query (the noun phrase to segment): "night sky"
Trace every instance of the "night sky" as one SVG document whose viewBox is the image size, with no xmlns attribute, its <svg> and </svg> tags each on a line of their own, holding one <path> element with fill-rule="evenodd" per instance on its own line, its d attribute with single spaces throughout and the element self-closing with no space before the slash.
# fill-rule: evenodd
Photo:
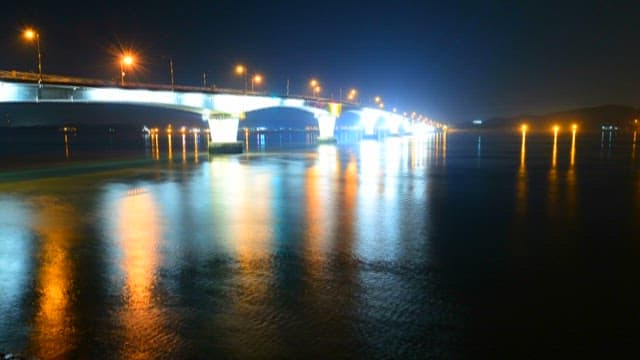
<svg viewBox="0 0 640 360">
<path fill-rule="evenodd" d="M 19 36 L 26 25 L 37 27 L 41 35 L 44 72 L 114 80 L 119 75 L 115 55 L 119 48 L 133 48 L 140 56 L 144 65 L 130 75 L 132 79 L 145 82 L 169 83 L 169 57 L 174 60 L 176 84 L 201 85 L 204 71 L 209 85 L 240 88 L 243 82 L 233 74 L 234 64 L 241 63 L 266 77 L 266 91 L 283 94 L 287 77 L 291 82 L 291 93 L 308 93 L 307 82 L 312 77 L 318 78 L 323 86 L 323 95 L 337 97 L 341 89 L 358 88 L 364 102 L 376 95 L 382 96 L 387 108 L 395 107 L 403 111 L 415 111 L 436 119 L 452 123 L 493 116 L 537 114 L 577 107 L 610 104 L 638 105 L 640 97 L 640 6 L 633 2 L 588 1 L 559 4 L 555 2 L 488 2 L 450 1 L 439 3 L 392 1 L 383 2 L 263 1 L 154 2 L 98 2 L 53 1 L 44 4 L 25 2 L 5 4 L 0 16 L 0 69 L 36 71 L 35 50 Z"/>
</svg>

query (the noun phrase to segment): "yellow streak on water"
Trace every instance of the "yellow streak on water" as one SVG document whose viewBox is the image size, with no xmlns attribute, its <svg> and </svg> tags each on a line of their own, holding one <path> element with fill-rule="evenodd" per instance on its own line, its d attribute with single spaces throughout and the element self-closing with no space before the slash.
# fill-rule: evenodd
<svg viewBox="0 0 640 360">
<path fill-rule="evenodd" d="M 74 221 L 77 217 L 73 208 L 63 200 L 47 196 L 36 199 L 34 206 L 38 211 L 34 223 L 34 230 L 42 241 L 36 278 L 38 295 L 34 323 L 34 329 L 31 340 L 35 355 L 39 358 L 53 358 L 62 356 L 75 347 L 76 339 L 75 328 L 74 324 L 75 320 L 70 310 L 74 298 L 73 289 L 73 265 L 71 256 L 72 248 L 77 236 L 75 229 L 78 225 Z"/>
<path fill-rule="evenodd" d="M 156 284 L 158 267 L 161 262 L 160 249 L 161 229 L 158 207 L 151 194 L 142 190 L 129 193 L 121 198 L 116 210 L 117 222 L 118 244 L 122 252 L 121 267 L 124 275 L 123 298 L 125 304 L 119 315 L 124 339 L 120 354 L 120 358 L 136 359 L 157 357 L 170 349 L 172 345 L 170 332 L 165 331 L 164 314 L 154 299 L 154 288 Z"/>
</svg>

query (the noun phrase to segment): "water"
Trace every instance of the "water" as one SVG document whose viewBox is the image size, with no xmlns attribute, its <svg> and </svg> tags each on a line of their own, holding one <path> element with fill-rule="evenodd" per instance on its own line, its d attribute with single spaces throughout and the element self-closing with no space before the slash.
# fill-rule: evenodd
<svg viewBox="0 0 640 360">
<path fill-rule="evenodd" d="M 640 322 L 640 176 L 638 154 L 631 133 L 608 136 L 559 133 L 554 145 L 553 134 L 528 134 L 524 143 L 520 133 L 453 133 L 414 138 L 364 139 L 341 133 L 339 145 L 314 145 L 315 137 L 304 133 L 249 134 L 248 153 L 230 156 L 208 156 L 203 137 L 173 135 L 169 153 L 169 138 L 111 137 L 111 147 L 103 135 L 84 138 L 81 132 L 65 142 L 61 134 L 16 137 L 4 151 L 0 190 L 0 352 L 16 352 L 40 358 L 310 358 L 314 357 L 417 358 L 608 356 L 634 351 Z"/>
</svg>

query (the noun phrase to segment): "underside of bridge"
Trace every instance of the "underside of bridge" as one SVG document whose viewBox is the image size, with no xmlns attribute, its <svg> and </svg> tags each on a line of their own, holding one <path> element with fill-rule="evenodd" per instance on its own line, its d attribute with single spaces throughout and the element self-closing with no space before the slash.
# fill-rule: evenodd
<svg viewBox="0 0 640 360">
<path fill-rule="evenodd" d="M 183 92 L 164 90 L 134 89 L 64 85 L 58 85 L 0 81 L 0 102 L 9 103 L 41 103 L 90 104 L 118 104 L 141 105 L 180 110 L 199 114 L 209 125 L 211 137 L 210 148 L 213 152 L 230 152 L 243 151 L 237 137 L 239 122 L 248 112 L 276 108 L 284 108 L 295 109 L 309 113 L 315 118 L 319 132 L 318 142 L 335 142 L 334 132 L 337 118 L 341 116 L 343 103 L 319 99 L 287 98 L 251 95 L 197 92 Z M 359 116 L 366 134 L 372 133 L 376 126 L 382 121 L 391 133 L 397 134 L 403 117 L 377 109 L 362 108 L 354 112 Z"/>
</svg>

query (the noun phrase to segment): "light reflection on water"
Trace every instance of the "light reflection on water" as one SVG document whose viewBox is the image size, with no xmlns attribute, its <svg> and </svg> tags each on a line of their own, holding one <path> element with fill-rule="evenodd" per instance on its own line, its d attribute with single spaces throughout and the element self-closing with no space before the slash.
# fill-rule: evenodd
<svg viewBox="0 0 640 360">
<path fill-rule="evenodd" d="M 154 291 L 157 285 L 158 273 L 158 268 L 162 260 L 159 242 L 162 238 L 163 227 L 161 221 L 161 215 L 152 194 L 143 190 L 136 189 L 119 198 L 114 209 L 110 212 L 117 221 L 114 246 L 118 248 L 121 257 L 117 260 L 124 281 L 118 287 L 122 289 L 122 300 L 124 304 L 118 314 L 118 320 L 122 327 L 123 344 L 119 354 L 124 358 L 148 358 L 162 356 L 163 352 L 154 352 L 155 345 L 161 342 L 168 348 L 174 345 L 170 335 L 164 333 L 163 310 L 159 308 Z"/>
<path fill-rule="evenodd" d="M 81 225 L 78 221 L 78 217 L 74 208 L 62 200 L 54 197 L 42 196 L 33 199 L 36 212 L 31 219 L 34 234 L 39 240 L 39 248 L 36 254 L 38 263 L 35 278 L 36 302 L 31 341 L 31 345 L 37 357 L 46 358 L 60 356 L 76 346 L 77 337 L 76 330 L 76 315 L 72 312 L 71 307 L 76 297 L 76 291 L 73 277 L 76 271 L 72 262 L 72 255 L 75 244 L 79 238 L 76 228 Z"/>
<path fill-rule="evenodd" d="M 640 213 L 640 175 L 627 185 L 629 170 L 610 160 L 588 169 L 584 159 L 598 159 L 588 149 L 598 151 L 598 137 L 590 140 L 596 147 L 584 146 L 575 131 L 569 134 L 513 134 L 497 138 L 489 135 L 437 133 L 423 138 L 393 138 L 276 151 L 265 145 L 268 135 L 255 144 L 260 151 L 234 156 L 197 156 L 186 156 L 186 141 L 199 143 L 197 134 L 159 142 L 157 134 L 149 136 L 152 162 L 139 167 L 80 174 L 60 172 L 54 177 L 4 183 L 0 195 L 0 310 L 7 315 L 0 320 L 0 351 L 18 351 L 44 358 L 80 355 L 99 356 L 106 350 L 120 358 L 195 357 L 212 354 L 243 357 L 307 357 L 314 355 L 417 357 L 425 355 L 456 357 L 468 349 L 483 350 L 484 340 L 505 344 L 526 342 L 491 328 L 490 317 L 501 329 L 518 322 L 529 326 L 536 321 L 525 312 L 532 304 L 516 295 L 510 301 L 494 284 L 513 287 L 524 294 L 554 291 L 574 301 L 581 287 L 566 290 L 529 276 L 529 268 L 544 268 L 536 276 L 546 277 L 545 264 L 567 279 L 587 260 L 576 260 L 578 244 L 591 259 L 584 231 L 575 226 L 599 215 L 585 187 L 602 187 L 599 178 L 604 170 L 615 187 L 632 195 L 622 208 Z M 628 166 L 629 150 L 611 154 Z M 520 277 L 531 280 L 531 290 L 518 287 Z M 555 303 L 533 297 L 541 306 L 553 309 Z M 617 219 L 618 229 L 635 226 Z M 174 145 L 183 155 L 173 156 Z M 572 320 L 580 319 L 568 309 Z M 557 264 L 566 262 L 570 271 Z M 532 326 L 530 336 L 539 335 Z"/>
<path fill-rule="evenodd" d="M 24 293 L 32 279 L 34 244 L 31 234 L 31 229 L 25 225 L 25 220 L 35 217 L 28 203 L 19 197 L 9 196 L 0 196 L 0 290 L 0 326 L 0 339 L 4 339 L 10 343 L 14 342 L 19 344 L 24 341 L 18 332 L 6 331 L 13 328 L 14 324 L 20 321 L 24 309 L 20 306 Z"/>
</svg>

